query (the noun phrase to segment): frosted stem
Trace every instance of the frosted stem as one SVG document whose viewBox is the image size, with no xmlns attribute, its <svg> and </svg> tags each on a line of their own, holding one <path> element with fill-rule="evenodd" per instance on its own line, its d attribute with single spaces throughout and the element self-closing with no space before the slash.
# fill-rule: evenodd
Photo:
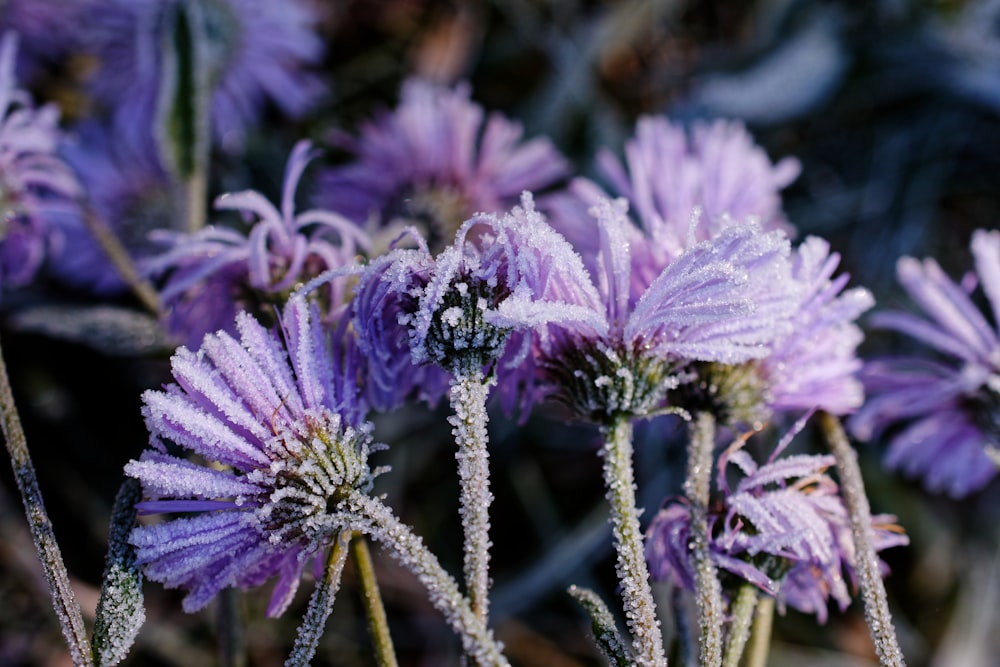
<svg viewBox="0 0 1000 667">
<path fill-rule="evenodd" d="M 735 600 L 731 606 L 731 622 L 723 662 L 724 667 L 738 667 L 750 634 L 751 624 L 758 597 L 758 590 L 753 584 L 743 583 L 740 587 Z"/>
<path fill-rule="evenodd" d="M 620 634 L 613 616 L 603 600 L 590 589 L 582 588 L 574 585 L 568 589 L 568 593 L 583 607 L 590 617 L 592 630 L 598 647 L 611 664 L 617 667 L 629 667 L 633 662 L 627 646 Z"/>
<path fill-rule="evenodd" d="M 719 667 L 722 662 L 722 647 L 723 603 L 717 570 L 710 556 L 710 539 L 707 516 L 715 439 L 715 419 L 709 412 L 698 412 L 690 424 L 687 476 L 684 485 L 684 491 L 691 508 L 691 555 L 695 573 L 695 596 L 698 610 L 700 655 L 699 664 L 703 667 Z"/>
<path fill-rule="evenodd" d="M 745 667 L 766 667 L 769 653 L 775 603 L 774 598 L 768 595 L 760 596 L 756 607 L 749 641 L 746 651 Z"/>
<path fill-rule="evenodd" d="M 490 538 L 489 507 L 493 499 L 490 489 L 488 440 L 486 403 L 490 388 L 496 382 L 495 378 L 485 379 L 480 368 L 476 367 L 456 374 L 451 382 L 450 399 L 454 415 L 448 418 L 458 449 L 456 455 L 460 485 L 460 505 L 459 510 L 464 532 L 464 574 L 467 592 L 474 611 L 485 625 L 488 618 L 489 560 Z"/>
<path fill-rule="evenodd" d="M 2 414 L 2 428 L 17 485 L 23 501 L 30 530 L 43 570 L 57 616 L 74 665 L 90 667 L 94 664 L 92 651 L 80 608 L 73 593 L 66 568 L 57 543 L 51 521 L 45 509 L 36 474 L 27 448 L 26 439 L 14 401 L 3 356 L 0 350 L 0 410 Z"/>
<path fill-rule="evenodd" d="M 237 588 L 229 587 L 222 590 L 217 597 L 218 647 L 219 659 L 221 667 L 246 667 L 247 663 L 246 650 L 240 606 L 240 593 Z"/>
<path fill-rule="evenodd" d="M 322 580 L 318 581 L 309 602 L 306 613 L 300 626 L 295 642 L 288 658 L 285 663 L 285 667 L 306 667 L 310 665 L 323 632 L 327 620 L 332 610 L 336 593 L 339 588 L 348 553 L 347 542 L 351 535 L 345 531 L 338 534 L 328 557 Z"/>
<path fill-rule="evenodd" d="M 635 664 L 643 666 L 665 665 L 666 661 L 659 621 L 656 614 L 645 557 L 643 540 L 635 498 L 636 489 L 632 461 L 632 423 L 625 417 L 617 417 L 611 427 L 605 430 L 605 443 L 601 453 L 604 459 L 603 474 L 617 554 L 616 571 L 621 585 L 626 619 L 631 634 Z"/>
<path fill-rule="evenodd" d="M 483 620 L 475 614 L 468 599 L 461 594 L 457 583 L 444 569 L 436 558 L 410 528 L 398 520 L 389 508 L 380 501 L 355 491 L 343 501 L 344 511 L 332 517 L 344 527 L 362 532 L 384 546 L 397 561 L 414 574 L 427 591 L 429 600 L 442 614 L 461 639 L 465 653 L 479 666 L 510 666 L 502 652 L 502 647 Z"/>
<path fill-rule="evenodd" d="M 856 555 L 855 568 L 859 578 L 864 601 L 865 617 L 873 640 L 880 665 L 894 667 L 906 665 L 898 644 L 875 549 L 870 507 L 865 491 L 856 453 L 847 438 L 838 418 L 823 411 L 819 416 L 821 428 L 837 463 L 837 468 L 842 487 L 842 493 L 850 520 Z"/>
<path fill-rule="evenodd" d="M 360 583 L 368 623 L 375 652 L 376 662 L 381 667 L 396 667 L 398 663 L 389 629 L 385 611 L 379 589 L 369 548 L 365 537 L 356 533 L 351 542 L 351 552 Z"/>
</svg>

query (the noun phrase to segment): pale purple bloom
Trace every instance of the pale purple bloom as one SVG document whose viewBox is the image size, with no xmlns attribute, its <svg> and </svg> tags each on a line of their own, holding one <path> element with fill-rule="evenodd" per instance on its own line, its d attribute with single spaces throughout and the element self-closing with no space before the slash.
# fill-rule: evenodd
<svg viewBox="0 0 1000 667">
<path fill-rule="evenodd" d="M 164 513 L 185 515 L 137 527 L 129 537 L 147 577 L 169 587 L 185 589 L 184 609 L 190 613 L 202 608 L 224 587 L 251 588 L 277 577 L 267 615 L 280 615 L 292 599 L 304 568 L 319 561 L 336 535 L 325 518 L 329 513 L 328 503 L 346 489 L 370 490 L 374 474 L 366 464 L 372 438 L 359 383 L 361 359 L 344 325 L 333 330 L 321 323 L 317 307 L 301 298 L 291 298 L 281 319 L 283 342 L 245 312 L 236 318 L 237 339 L 223 331 L 208 335 L 196 353 L 181 346 L 171 360 L 176 384 L 143 393 L 143 412 L 151 437 L 151 448 L 125 466 L 125 473 L 141 481 L 145 499 L 138 507 L 145 514 Z M 198 457 L 192 461 L 175 455 L 169 442 Z"/>
<path fill-rule="evenodd" d="M 869 399 L 850 422 L 853 433 L 862 440 L 883 439 L 888 442 L 885 464 L 921 479 L 928 489 L 961 498 L 985 486 L 997 473 L 996 457 L 989 454 L 998 450 L 998 408 L 1000 404 L 1000 343 L 996 324 L 1000 319 L 1000 232 L 976 230 L 970 242 L 976 271 L 959 284 L 948 278 L 934 259 L 901 258 L 897 265 L 898 280 L 924 315 L 902 312 L 880 312 L 871 318 L 874 326 L 896 330 L 931 348 L 928 355 L 887 357 L 867 362 L 862 376 Z M 991 310 L 993 324 L 986 318 L 970 297 L 978 283 Z"/>
<path fill-rule="evenodd" d="M 482 107 L 471 101 L 469 85 L 448 88 L 413 78 L 403 84 L 399 108 L 363 125 L 357 138 L 339 134 L 333 139 L 355 155 L 354 161 L 330 170 L 322 177 L 316 195 L 320 203 L 363 225 L 371 221 L 384 226 L 412 225 L 420 228 L 435 248 L 447 245 L 460 224 L 478 212 L 501 213 L 516 204 L 523 190 L 535 192 L 552 185 L 569 172 L 566 161 L 546 138 L 535 138 L 522 142 L 522 126 L 495 112 L 487 117 Z"/>
<path fill-rule="evenodd" d="M 855 553 L 848 516 L 836 484 L 825 472 L 835 462 L 832 456 L 793 455 L 777 459 L 781 446 L 764 465 L 759 465 L 742 449 L 728 449 L 719 460 L 718 485 L 721 491 L 721 502 L 710 509 L 711 555 L 717 567 L 755 585 L 777 599 L 782 608 L 787 605 L 805 613 L 814 613 L 821 624 L 826 621 L 828 600 L 835 600 L 842 612 L 850 602 L 849 582 L 854 583 Z M 688 546 L 690 531 L 690 509 L 681 501 L 672 501 L 659 511 L 647 531 L 646 554 L 653 580 L 668 580 L 691 591 L 694 587 L 693 565 Z M 892 523 L 896 518 L 882 514 L 872 518 L 877 550 L 909 543 L 905 535 Z M 726 482 L 726 468 L 731 462 L 743 475 L 733 489 Z"/>
<path fill-rule="evenodd" d="M 300 117 L 314 105 L 324 90 L 316 76 L 307 69 L 319 63 L 324 45 L 314 30 L 318 17 L 314 4 L 297 0 L 276 3 L 269 0 L 210 0 L 198 4 L 209 32 L 202 66 L 211 75 L 211 127 L 224 148 L 240 147 L 247 129 L 255 122 L 268 101 L 290 117 Z M 130 134 L 150 133 L 163 73 L 163 47 L 170 36 L 164 34 L 168 16 L 181 5 L 177 0 L 102 0 L 93 8 L 92 19 L 84 25 L 83 43 L 97 56 L 99 66 L 91 80 L 95 96 L 113 111 L 117 124 Z"/>
<path fill-rule="evenodd" d="M 25 80 L 37 73 L 40 68 L 55 61 L 66 54 L 75 43 L 74 27 L 81 18 L 81 3 L 62 0 L 5 0 L 0 7 L 0 32 L 13 31 L 19 33 L 22 43 L 17 59 L 18 79 Z"/>
<path fill-rule="evenodd" d="M 80 187 L 72 172 L 57 154 L 61 138 L 58 109 L 51 104 L 36 108 L 28 94 L 17 87 L 14 70 L 18 39 L 15 33 L 7 33 L 0 45 L 0 204 L 3 210 L 0 225 L 0 280 L 4 286 L 26 284 L 34 277 L 46 255 L 51 225 L 59 218 L 77 215 L 76 199 L 80 194 Z"/>
<path fill-rule="evenodd" d="M 354 264 L 359 253 L 368 251 L 368 239 L 358 227 L 337 214 L 316 209 L 295 213 L 295 193 L 303 171 L 314 156 L 308 141 L 301 141 L 294 147 L 286 168 L 280 209 L 254 190 L 224 195 L 215 200 L 216 209 L 241 211 L 251 227 L 247 235 L 230 228 L 210 226 L 193 234 L 162 235 L 172 241 L 171 248 L 146 262 L 145 269 L 153 275 L 167 275 L 160 295 L 169 310 L 169 329 L 195 347 L 205 332 L 230 328 L 236 313 L 245 309 L 267 317 L 291 292 L 325 271 Z M 324 317 L 336 316 L 348 299 L 348 278 L 341 276 L 327 281 L 319 294 L 324 308 Z"/>
</svg>

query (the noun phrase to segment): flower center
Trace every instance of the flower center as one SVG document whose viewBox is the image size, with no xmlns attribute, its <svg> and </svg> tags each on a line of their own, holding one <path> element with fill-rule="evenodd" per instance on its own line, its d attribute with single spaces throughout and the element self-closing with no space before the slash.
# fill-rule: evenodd
<svg viewBox="0 0 1000 667">
<path fill-rule="evenodd" d="M 748 425 L 757 428 L 762 426 L 770 416 L 767 400 L 766 384 L 759 371 L 758 365 L 754 362 L 732 365 L 715 362 L 695 362 L 685 367 L 685 379 L 670 395 L 670 402 L 689 411 L 701 411 L 713 414 L 721 425 Z"/>
</svg>

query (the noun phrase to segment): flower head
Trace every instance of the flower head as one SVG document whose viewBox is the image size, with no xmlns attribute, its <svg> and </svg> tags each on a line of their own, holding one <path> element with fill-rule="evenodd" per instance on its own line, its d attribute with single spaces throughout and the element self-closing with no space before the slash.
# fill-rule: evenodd
<svg viewBox="0 0 1000 667">
<path fill-rule="evenodd" d="M 125 466 L 126 474 L 141 481 L 146 499 L 138 508 L 145 513 L 193 514 L 135 528 L 130 539 L 149 578 L 188 591 L 183 605 L 188 612 L 202 608 L 225 586 L 254 587 L 275 576 L 279 578 L 267 611 L 278 616 L 290 602 L 304 567 L 334 539 L 329 516 L 349 490 L 369 491 L 375 474 L 366 463 L 371 446 L 371 427 L 364 419 L 366 408 L 359 385 L 361 358 L 343 326 L 330 333 L 321 323 L 316 305 L 296 297 L 289 301 L 281 320 L 285 344 L 245 312 L 236 319 L 238 339 L 223 331 L 206 336 L 197 353 L 181 347 L 171 360 L 176 384 L 143 394 L 143 413 L 151 435 L 151 448 Z M 166 446 L 171 443 L 197 456 L 203 463 L 177 457 Z"/>
<path fill-rule="evenodd" d="M 327 270 L 353 264 L 359 252 L 367 250 L 367 238 L 357 227 L 340 216 L 326 211 L 312 210 L 294 213 L 294 196 L 300 177 L 313 155 L 308 141 L 301 141 L 293 150 L 286 168 L 282 201 L 279 209 L 255 190 L 223 195 L 216 200 L 216 208 L 243 211 L 251 226 L 247 236 L 234 229 L 211 226 L 190 235 L 165 233 L 161 236 L 172 243 L 166 251 L 145 263 L 146 270 L 153 275 L 167 275 L 160 297 L 170 309 L 169 327 L 194 347 L 205 332 L 231 328 L 235 314 L 241 310 L 249 310 L 266 317 L 271 313 L 269 306 L 280 305 L 292 290 Z M 324 316 L 332 317 L 343 308 L 347 300 L 348 280 L 342 277 L 327 281 L 323 295 Z"/>
<path fill-rule="evenodd" d="M 754 461 L 745 450 L 732 447 L 720 457 L 718 485 L 722 498 L 710 511 L 711 555 L 717 567 L 759 587 L 785 605 L 806 613 L 815 613 L 821 623 L 827 619 L 827 603 L 832 597 L 843 611 L 851 600 L 847 581 L 853 581 L 855 554 L 848 516 L 837 486 L 825 471 L 834 463 L 833 456 L 794 455 L 777 458 L 781 445 L 763 466 Z M 687 504 L 671 501 L 655 516 L 647 532 L 646 555 L 654 580 L 669 580 L 692 591 L 694 579 L 689 547 L 690 513 Z M 895 517 L 880 515 L 873 518 L 877 550 L 908 543 L 906 536 L 892 522 Z M 733 464 L 742 475 L 734 488 L 726 483 L 727 465 Z"/>
<path fill-rule="evenodd" d="M 869 399 L 850 422 L 855 435 L 864 440 L 885 438 L 889 445 L 885 461 L 888 466 L 922 479 L 928 490 L 948 492 L 952 497 L 963 497 L 983 487 L 998 474 L 995 453 L 1000 445 L 1000 342 L 996 323 L 1000 320 L 1000 232 L 976 230 L 970 242 L 976 271 L 959 285 L 947 277 L 934 259 L 901 258 L 897 265 L 898 280 L 924 315 L 902 312 L 881 312 L 872 317 L 873 326 L 895 330 L 928 347 L 930 355 L 879 358 L 867 363 L 861 374 Z M 981 287 L 992 312 L 993 325 L 973 302 L 970 294 L 977 284 Z"/>
<path fill-rule="evenodd" d="M 477 212 L 500 213 L 515 204 L 524 190 L 535 192 L 553 184 L 568 172 L 568 165 L 547 139 L 537 138 L 521 143 L 522 127 L 495 112 L 484 120 L 484 109 L 471 101 L 467 84 L 450 89 L 412 78 L 403 85 L 399 108 L 361 127 L 360 137 L 338 136 L 336 140 L 357 156 L 355 161 L 329 171 L 322 177 L 317 196 L 322 205 L 338 211 L 360 224 L 374 218 L 377 223 L 391 227 L 394 223 L 417 226 L 428 237 L 434 250 L 449 243 L 458 227 Z"/>
</svg>

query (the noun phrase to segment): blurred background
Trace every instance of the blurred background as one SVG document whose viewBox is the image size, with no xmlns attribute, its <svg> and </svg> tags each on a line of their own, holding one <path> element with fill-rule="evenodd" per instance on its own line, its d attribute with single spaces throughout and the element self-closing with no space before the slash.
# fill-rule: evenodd
<svg viewBox="0 0 1000 667">
<path fill-rule="evenodd" d="M 877 0 L 869 3 L 804 0 L 639 1 L 501 0 L 462 3 L 419 0 L 312 2 L 324 55 L 312 70 L 327 89 L 314 109 L 293 122 L 267 110 L 238 152 L 213 152 L 212 193 L 253 187 L 276 199 L 287 154 L 296 139 L 310 136 L 321 145 L 333 128 L 352 131 L 377 110 L 395 106 L 401 80 L 414 73 L 445 83 L 469 80 L 474 101 L 522 122 L 528 136 L 547 135 L 583 175 L 595 176 L 593 157 L 602 146 L 619 153 L 640 114 L 663 114 L 683 122 L 705 117 L 741 118 L 774 161 L 792 155 L 802 162 L 801 176 L 784 192 L 787 217 L 801 233 L 827 237 L 856 284 L 869 286 L 882 308 L 903 303 L 893 275 L 900 255 L 935 256 L 952 277 L 972 267 L 967 249 L 972 229 L 997 227 L 1000 201 L 1000 2 Z M 168 354 L 156 347 L 82 335 L 57 336 L 25 323 L 18 313 L 41 304 L 87 306 L 99 299 L 44 278 L 3 298 L 0 337 L 48 509 L 84 610 L 94 609 L 103 565 L 109 511 L 125 462 L 139 454 L 148 440 L 139 411 L 141 391 L 169 381 Z M 608 600 L 617 599 L 596 432 L 564 424 L 561 413 L 541 410 L 522 427 L 495 413 L 491 422 L 493 485 L 493 622 L 514 664 L 543 667 L 602 664 L 582 613 L 564 592 L 571 583 L 593 587 Z M 1000 492 L 996 483 L 960 502 L 927 493 L 919 485 L 882 470 L 878 445 L 859 447 L 873 511 L 896 513 L 912 544 L 886 552 L 890 601 L 908 665 L 973 667 L 1000 664 L 1000 588 L 997 581 Z M 376 437 L 392 446 L 376 460 L 393 466 L 376 488 L 453 572 L 460 572 L 461 545 L 451 440 L 444 410 L 411 409 L 378 418 Z M 244 621 L 245 665 L 282 664 L 312 587 L 306 582 L 292 608 L 277 621 L 263 618 L 269 589 L 238 593 L 193 616 L 182 613 L 179 594 L 147 582 L 147 621 L 127 665 L 219 665 L 218 618 L 229 604 Z M 8 465 L 0 477 L 0 665 L 69 665 Z M 377 568 L 402 665 L 459 665 L 459 645 L 413 578 L 376 549 Z M 859 666 L 876 664 L 858 601 L 822 626 L 793 610 L 776 618 L 771 665 Z M 641 429 L 637 450 L 640 503 L 649 518 L 664 498 L 680 492 L 684 460 L 679 434 L 669 422 Z M 89 113 L 83 81 L 92 55 L 83 45 L 23 73 L 22 82 L 38 99 L 58 102 L 68 127 Z M 314 665 L 373 665 L 354 575 L 348 570 Z M 901 342 L 871 334 L 862 351 L 870 354 Z M 12 26 L 13 18 L 14 1 L 0 6 L 0 26 Z M 815 448 L 806 432 L 801 447 Z"/>
</svg>

